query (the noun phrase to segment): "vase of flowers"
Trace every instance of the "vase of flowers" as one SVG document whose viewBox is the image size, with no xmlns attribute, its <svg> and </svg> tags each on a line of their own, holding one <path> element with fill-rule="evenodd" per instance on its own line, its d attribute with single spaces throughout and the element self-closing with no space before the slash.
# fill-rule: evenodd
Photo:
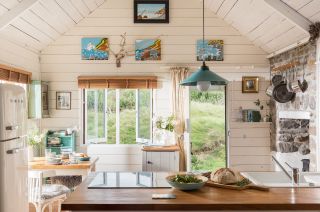
<svg viewBox="0 0 320 212">
<path fill-rule="evenodd" d="M 175 119 L 173 115 L 166 117 L 161 117 L 156 118 L 155 123 L 155 131 L 156 129 L 155 136 L 155 140 L 156 140 L 158 144 L 167 145 L 174 145 L 175 143 L 174 131 L 175 125 Z"/>
<path fill-rule="evenodd" d="M 43 141 L 45 137 L 46 133 L 47 132 L 40 133 L 38 129 L 35 129 L 31 131 L 30 132 L 28 135 L 28 157 L 29 161 L 33 161 L 34 157 L 40 157 L 41 153 L 41 149 L 43 145 L 44 142 Z"/>
</svg>

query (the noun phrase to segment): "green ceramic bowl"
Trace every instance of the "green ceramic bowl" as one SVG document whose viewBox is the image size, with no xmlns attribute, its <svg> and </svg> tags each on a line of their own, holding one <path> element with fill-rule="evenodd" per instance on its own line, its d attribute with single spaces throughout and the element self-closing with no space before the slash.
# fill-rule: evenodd
<svg viewBox="0 0 320 212">
<path fill-rule="evenodd" d="M 90 157 L 79 157 L 79 161 L 90 161 Z"/>
<path fill-rule="evenodd" d="M 203 187 L 208 180 L 208 178 L 200 175 L 195 176 L 203 182 L 197 183 L 184 183 L 174 182 L 173 179 L 177 175 L 172 175 L 167 177 L 166 178 L 167 182 L 173 187 L 180 190 L 186 191 L 197 190 Z M 186 175 L 184 174 L 179 174 L 182 175 Z"/>
</svg>

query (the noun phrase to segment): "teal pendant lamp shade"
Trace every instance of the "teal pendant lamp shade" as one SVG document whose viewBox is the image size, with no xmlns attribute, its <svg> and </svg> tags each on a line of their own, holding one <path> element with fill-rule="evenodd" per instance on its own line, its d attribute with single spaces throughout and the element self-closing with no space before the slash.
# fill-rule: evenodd
<svg viewBox="0 0 320 212">
<path fill-rule="evenodd" d="M 185 86 L 197 86 L 198 84 L 198 82 L 210 82 L 207 84 L 214 85 L 226 85 L 228 81 L 215 73 L 209 70 L 209 67 L 205 65 L 205 62 L 203 62 L 203 64 L 200 69 L 193 73 L 187 78 L 180 83 L 180 85 Z"/>
<path fill-rule="evenodd" d="M 209 68 L 205 63 L 205 58 L 203 55 L 203 63 L 199 70 L 198 70 L 180 83 L 180 85 L 185 86 L 197 86 L 198 90 L 203 91 L 207 91 L 210 87 L 212 85 L 226 85 L 228 81 L 215 73 L 209 70 Z M 205 50 L 204 45 L 204 34 L 205 36 L 204 29 L 204 1 L 206 0 L 203 0 L 203 27 L 203 33 L 202 37 L 203 45 L 204 50 Z"/>
</svg>

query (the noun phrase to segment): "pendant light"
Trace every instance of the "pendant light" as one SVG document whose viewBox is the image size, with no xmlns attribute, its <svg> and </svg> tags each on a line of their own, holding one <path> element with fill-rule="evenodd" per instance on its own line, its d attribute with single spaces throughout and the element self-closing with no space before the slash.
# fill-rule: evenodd
<svg viewBox="0 0 320 212">
<path fill-rule="evenodd" d="M 227 80 L 226 80 L 215 73 L 209 70 L 209 68 L 205 63 L 205 58 L 203 54 L 203 62 L 201 67 L 187 78 L 180 83 L 180 85 L 185 86 L 197 86 L 198 91 L 206 91 L 209 89 L 211 85 L 225 85 L 227 84 Z M 204 51 L 205 36 L 204 19 L 204 1 L 206 0 L 203 0 L 203 28 L 203 32 L 202 41 L 203 53 Z"/>
</svg>

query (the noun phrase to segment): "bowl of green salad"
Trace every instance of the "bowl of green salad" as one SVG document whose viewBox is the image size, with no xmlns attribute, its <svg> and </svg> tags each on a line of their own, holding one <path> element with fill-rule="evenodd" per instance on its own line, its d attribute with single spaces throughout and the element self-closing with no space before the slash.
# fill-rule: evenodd
<svg viewBox="0 0 320 212">
<path fill-rule="evenodd" d="M 200 175 L 188 174 L 175 174 L 177 175 L 173 175 L 166 177 L 167 182 L 173 187 L 177 189 L 185 191 L 196 190 L 202 188 L 204 185 L 208 180 L 209 179 L 205 177 Z"/>
</svg>

